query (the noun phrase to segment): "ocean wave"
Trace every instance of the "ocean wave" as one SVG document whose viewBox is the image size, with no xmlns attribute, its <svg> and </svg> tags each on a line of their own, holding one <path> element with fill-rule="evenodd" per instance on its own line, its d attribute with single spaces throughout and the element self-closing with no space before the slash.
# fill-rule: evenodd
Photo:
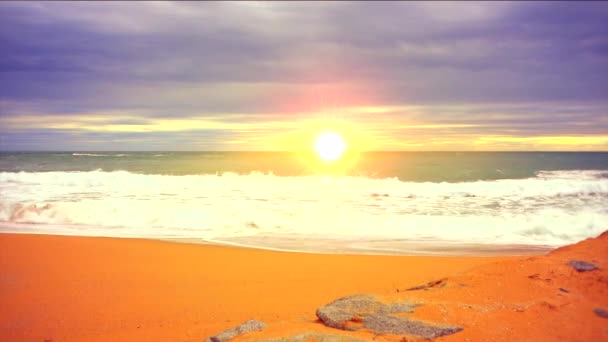
<svg viewBox="0 0 608 342">
<path fill-rule="evenodd" d="M 94 157 L 125 157 L 130 155 L 128 154 L 105 154 L 87 153 L 73 153 L 70 155 L 75 156 Z"/>
<path fill-rule="evenodd" d="M 110 156 L 106 154 L 102 154 L 86 153 L 72 153 L 72 156 L 80 156 L 95 157 L 99 157 Z"/>
<path fill-rule="evenodd" d="M 540 171 L 536 173 L 536 177 L 544 179 L 567 179 L 576 180 L 589 179 L 593 180 L 600 179 L 604 179 L 608 178 L 608 170 L 560 170 L 558 171 Z"/>
<path fill-rule="evenodd" d="M 146 175 L 120 171 L 108 172 L 98 170 L 87 172 L 0 172 L 0 222 L 14 224 L 37 224 L 43 227 L 72 226 L 85 227 L 88 233 L 111 236 L 170 237 L 217 239 L 228 237 L 287 234 L 298 236 L 320 236 L 337 239 L 431 239 L 470 242 L 558 245 L 577 241 L 600 233 L 608 220 L 608 180 L 604 171 L 541 171 L 533 178 L 453 183 L 407 182 L 392 178 L 310 176 L 282 177 L 269 173 L 255 172 L 245 175 L 233 173 L 176 176 L 166 175 Z"/>
</svg>

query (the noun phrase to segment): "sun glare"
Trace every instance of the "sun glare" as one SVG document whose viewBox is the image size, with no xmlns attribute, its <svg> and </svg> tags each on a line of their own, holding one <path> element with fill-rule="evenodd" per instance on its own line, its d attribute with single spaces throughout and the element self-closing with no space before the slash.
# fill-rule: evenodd
<svg viewBox="0 0 608 342">
<path fill-rule="evenodd" d="M 345 145 L 343 140 L 341 136 L 335 133 L 331 132 L 327 132 L 320 135 L 317 140 L 315 147 L 317 152 L 322 159 L 326 161 L 332 161 L 338 159 L 343 153 L 345 149 Z"/>
</svg>

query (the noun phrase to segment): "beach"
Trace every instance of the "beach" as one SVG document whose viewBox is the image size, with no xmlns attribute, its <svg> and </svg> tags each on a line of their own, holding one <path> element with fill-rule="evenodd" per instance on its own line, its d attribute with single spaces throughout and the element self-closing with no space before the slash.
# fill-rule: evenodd
<svg viewBox="0 0 608 342">
<path fill-rule="evenodd" d="M 608 73 L 608 2 L 567 2 L 299 1 L 155 1 L 61 2 L 32 0 L 0 2 L 1 73 L 0 116 L 0 342 L 124 342 L 128 341 L 211 342 L 481 342 L 608 341 L 608 83 L 600 76 Z"/>
<path fill-rule="evenodd" d="M 554 251 L 545 256 L 498 256 L 488 257 L 448 256 L 392 256 L 294 253 L 216 245 L 191 244 L 151 240 L 26 234 L 0 234 L 0 302 L 0 341 L 199 341 L 250 319 L 258 319 L 269 325 L 266 331 L 249 334 L 256 338 L 277 338 L 305 331 L 388 341 L 400 341 L 402 337 L 389 334 L 378 335 L 366 330 L 346 332 L 324 326 L 314 314 L 318 308 L 338 298 L 355 294 L 372 294 L 384 300 L 402 300 L 404 295 L 410 300 L 432 303 L 417 309 L 414 317 L 428 321 L 457 324 L 464 327 L 463 331 L 439 339 L 449 341 L 508 340 L 514 337 L 530 341 L 563 339 L 580 341 L 607 337 L 606 319 L 593 314 L 593 308 L 608 308 L 608 294 L 606 264 L 608 257 L 608 234 Z M 579 274 L 565 264 L 569 258 L 588 260 L 599 265 L 601 269 Z M 437 279 L 441 280 L 422 291 L 406 291 L 417 286 Z"/>
<path fill-rule="evenodd" d="M 378 340 L 401 341 L 400 335 L 378 334 L 365 330 L 346 332 L 324 326 L 314 314 L 318 308 L 338 298 L 355 294 L 372 294 L 385 301 L 407 299 L 426 303 L 413 316 L 424 321 L 458 324 L 465 330 L 439 339 L 448 341 L 507 340 L 599 340 L 607 336 L 606 319 L 592 313 L 594 309 L 608 307 L 608 294 L 606 264 L 608 257 L 608 234 L 538 256 L 449 257 L 322 254 L 284 252 L 216 245 L 192 244 L 139 239 L 18 234 L 0 234 L 0 302 L 0 341 L 199 341 L 250 319 L 258 319 L 269 325 L 267 330 L 250 334 L 254 338 L 274 338 L 292 335 L 303 331 Z M 565 264 L 571 257 L 599 264 L 599 270 L 579 274 Z"/>
<path fill-rule="evenodd" d="M 342 175 L 316 174 L 279 161 L 293 157 L 290 153 L 268 152 L 76 152 L 0 153 L 0 341 L 200 341 L 255 318 L 268 326 L 234 340 L 278 338 L 309 332 L 388 341 L 413 340 L 408 332 L 388 333 L 392 330 L 358 329 L 377 318 L 391 327 L 405 318 L 454 327 L 450 334 L 437 338 L 448 341 L 527 340 L 598 340 L 604 339 L 606 319 L 593 313 L 596 308 L 608 310 L 606 237 L 588 240 L 606 231 L 608 185 L 606 153 L 393 153 L 371 152 L 363 155 L 358 167 Z M 408 310 L 386 316 L 358 312 L 342 323 L 360 330 L 352 332 L 329 327 L 317 310 L 341 298 L 358 294 L 372 296 L 358 299 L 376 308 L 394 304 Z M 566 265 L 573 258 L 597 264 L 600 269 L 578 274 Z M 560 253 L 561 247 L 574 244 L 575 253 Z"/>
<path fill-rule="evenodd" d="M 316 308 L 338 297 L 353 293 L 387 294 L 440 277 L 454 275 L 476 266 L 503 260 L 511 260 L 516 257 L 427 257 L 311 254 L 282 252 L 223 246 L 166 242 L 153 240 L 17 234 L 0 234 L 0 268 L 2 272 L 0 283 L 0 341 L 135 341 L 197 341 L 249 319 L 259 319 L 269 323 L 294 322 L 313 325 L 322 330 L 333 330 L 314 323 Z"/>
</svg>

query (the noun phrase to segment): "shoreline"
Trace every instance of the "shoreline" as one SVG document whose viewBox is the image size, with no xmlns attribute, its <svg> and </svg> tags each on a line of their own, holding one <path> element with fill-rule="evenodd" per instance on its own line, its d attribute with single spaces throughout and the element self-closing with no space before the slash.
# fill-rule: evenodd
<svg viewBox="0 0 608 342">
<path fill-rule="evenodd" d="M 239 237 L 211 240 L 207 240 L 216 243 L 225 245 L 274 251 L 317 254 L 344 255 L 368 255 L 391 256 L 436 256 L 453 257 L 466 256 L 481 257 L 504 256 L 529 256 L 545 254 L 561 246 L 511 244 L 465 243 L 456 241 L 420 240 L 342 240 L 330 240 L 299 238 L 295 237 L 289 238 L 279 238 L 263 236 L 251 236 L 249 237 Z M 308 249 L 298 249 L 303 243 Z M 171 239 L 169 240 L 179 242 L 180 239 Z M 190 239 L 182 239 L 186 242 Z"/>
<path fill-rule="evenodd" d="M 343 255 L 396 256 L 438 256 L 453 257 L 464 256 L 481 257 L 504 256 L 530 256 L 548 253 L 562 246 L 519 244 L 464 243 L 459 241 L 439 240 L 409 240 L 399 239 L 381 240 L 377 239 L 367 240 L 346 240 L 305 238 L 292 236 L 252 236 L 230 237 L 215 239 L 123 236 L 83 235 L 65 233 L 55 233 L 14 230 L 10 225 L 6 227 L 0 226 L 0 234 L 14 234 L 64 236 L 148 240 L 203 245 L 212 245 L 225 246 L 281 252 L 312 254 Z"/>
</svg>

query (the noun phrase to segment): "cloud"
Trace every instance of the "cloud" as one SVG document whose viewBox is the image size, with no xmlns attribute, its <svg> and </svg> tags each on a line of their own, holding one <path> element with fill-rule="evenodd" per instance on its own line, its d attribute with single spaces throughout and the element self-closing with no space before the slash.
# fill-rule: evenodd
<svg viewBox="0 0 608 342">
<path fill-rule="evenodd" d="M 605 118 L 608 63 L 608 6 L 600 2 L 573 3 L 477 2 L 207 2 L 0 2 L 0 43 L 3 47 L 0 64 L 0 122 L 12 124 L 0 126 L 5 148 L 9 140 L 24 142 L 7 133 L 11 130 L 27 131 L 28 118 L 38 118 L 36 129 L 57 129 L 61 125 L 86 131 L 88 127 L 76 118 L 105 117 L 107 133 L 181 131 L 183 125 L 213 138 L 208 127 L 234 133 L 230 141 L 238 141 L 239 124 L 261 126 L 270 122 L 299 122 L 327 116 L 356 121 L 376 132 L 392 132 L 394 146 L 400 137 L 431 126 L 447 138 L 456 133 L 510 134 L 515 137 L 534 136 L 579 136 L 608 130 Z M 361 108 L 380 108 L 387 113 L 361 113 Z M 45 117 L 60 121 L 50 128 Z M 211 118 L 213 124 L 194 124 Z M 61 143 L 59 136 L 50 134 L 57 144 Z"/>
</svg>

